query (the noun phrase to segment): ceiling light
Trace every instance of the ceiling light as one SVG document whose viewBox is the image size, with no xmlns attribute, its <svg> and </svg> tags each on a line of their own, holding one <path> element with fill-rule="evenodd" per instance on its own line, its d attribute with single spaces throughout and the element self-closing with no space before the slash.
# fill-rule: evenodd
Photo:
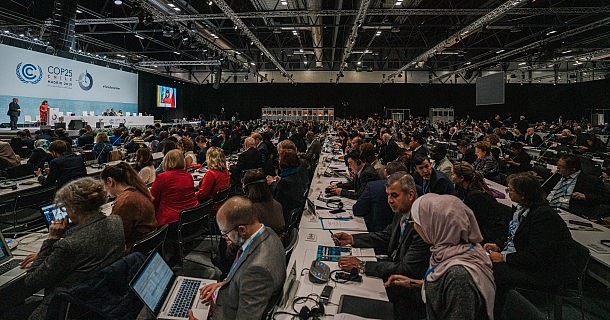
<svg viewBox="0 0 610 320">
<path fill-rule="evenodd" d="M 565 54 L 572 52 L 572 50 L 567 50 L 560 53 Z"/>
<path fill-rule="evenodd" d="M 11 32 L 8 30 L 4 30 L 5 31 L 3 32 L 7 34 Z"/>
<path fill-rule="evenodd" d="M 182 53 L 175 51 L 172 53 L 179 55 Z"/>
<path fill-rule="evenodd" d="M 472 62 L 469 61 L 464 64 L 466 65 L 470 65 Z"/>
<path fill-rule="evenodd" d="M 115 0 L 114 3 L 116 5 L 122 5 L 123 1 L 121 0 Z"/>
<path fill-rule="evenodd" d="M 299 52 L 303 53 L 304 51 L 304 49 L 302 48 L 298 50 L 300 51 Z"/>
<path fill-rule="evenodd" d="M 249 63 L 253 66 L 257 65 L 253 62 Z"/>
<path fill-rule="evenodd" d="M 279 3 L 282 5 L 287 6 L 288 5 L 287 1 L 283 0 Z"/>
<path fill-rule="evenodd" d="M 216 39 L 220 38 L 216 35 L 217 34 L 212 33 L 211 32 L 210 36 Z"/>
<path fill-rule="evenodd" d="M 295 30 L 292 31 L 293 35 L 297 36 L 298 34 L 299 33 Z"/>
<path fill-rule="evenodd" d="M 117 54 L 118 57 L 125 58 L 125 55 L 119 54 Z"/>
<path fill-rule="evenodd" d="M 158 66 L 157 65 L 153 65 L 152 67 L 157 68 Z"/>
<path fill-rule="evenodd" d="M 518 65 L 522 66 L 528 64 L 526 62 L 522 62 L 518 64 Z"/>
<path fill-rule="evenodd" d="M 40 40 L 36 37 L 32 39 L 35 41 L 37 41 Z"/>
<path fill-rule="evenodd" d="M 78 9 L 76 9 L 76 13 L 80 13 L 78 14 L 82 13 L 82 11 Z"/>
<path fill-rule="evenodd" d="M 304 65 L 307 65 L 308 63 L 308 61 L 304 61 Z"/>
<path fill-rule="evenodd" d="M 172 8 L 173 8 L 176 6 L 172 3 L 168 3 L 167 5 Z"/>
<path fill-rule="evenodd" d="M 80 48 L 78 51 L 79 53 L 83 51 L 81 50 Z"/>
<path fill-rule="evenodd" d="M 137 38 L 142 39 L 144 39 L 144 37 L 138 34 L 133 35 Z"/>
<path fill-rule="evenodd" d="M 235 54 L 240 55 L 241 55 L 241 52 L 237 51 L 235 51 Z"/>
<path fill-rule="evenodd" d="M 383 33 L 381 32 L 383 31 L 379 30 L 377 32 L 376 30 L 375 36 L 379 36 Z"/>
<path fill-rule="evenodd" d="M 496 51 L 496 54 L 499 54 L 505 51 L 504 49 L 499 49 L 501 50 Z"/>
<path fill-rule="evenodd" d="M 210 7 L 211 6 L 213 5 L 213 1 L 209 1 L 208 3 Z"/>
<path fill-rule="evenodd" d="M 361 65 L 362 63 L 362 61 L 358 61 L 357 64 L 357 65 Z"/>
<path fill-rule="evenodd" d="M 396 0 L 395 6 L 401 6 L 402 4 L 402 0 L 398 0 L 397 2 Z"/>
<path fill-rule="evenodd" d="M 26 36 L 22 33 L 18 35 L 21 37 L 23 37 Z"/>
<path fill-rule="evenodd" d="M 557 32 L 556 30 L 552 30 L 546 33 L 547 37 L 548 36 L 553 34 Z"/>
<path fill-rule="evenodd" d="M 176 11 L 181 11 L 181 9 L 177 7 L 172 8 Z"/>
</svg>

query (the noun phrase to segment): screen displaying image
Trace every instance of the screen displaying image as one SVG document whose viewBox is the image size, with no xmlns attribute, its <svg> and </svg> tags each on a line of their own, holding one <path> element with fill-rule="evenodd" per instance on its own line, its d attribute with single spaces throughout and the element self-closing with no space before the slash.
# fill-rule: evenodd
<svg viewBox="0 0 610 320">
<path fill-rule="evenodd" d="M 176 108 L 176 88 L 158 85 L 157 88 L 157 107 L 166 108 Z"/>
</svg>

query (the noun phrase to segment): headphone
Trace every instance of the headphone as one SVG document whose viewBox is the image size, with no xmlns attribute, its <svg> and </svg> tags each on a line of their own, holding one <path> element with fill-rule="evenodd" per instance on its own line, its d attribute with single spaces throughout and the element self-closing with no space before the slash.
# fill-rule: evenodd
<svg viewBox="0 0 610 320">
<path fill-rule="evenodd" d="M 261 179 L 253 181 L 246 183 L 244 185 L 242 181 L 242 189 L 245 194 L 247 191 L 247 187 L 254 184 L 261 183 L 266 183 L 268 182 L 264 179 Z"/>
<path fill-rule="evenodd" d="M 310 319 L 315 320 L 319 319 L 325 315 L 325 310 L 324 305 L 320 302 L 309 296 L 304 297 L 298 297 L 293 301 L 293 305 L 292 307 L 294 312 L 296 312 L 296 304 L 300 303 L 304 303 L 308 301 L 313 301 L 316 305 L 310 309 L 306 304 L 300 309 L 296 315 L 300 320 L 308 320 Z"/>
<path fill-rule="evenodd" d="M 10 188 L 14 190 L 18 189 L 17 188 L 17 183 L 13 181 L 9 180 L 1 180 L 0 183 L 0 188 Z"/>
</svg>

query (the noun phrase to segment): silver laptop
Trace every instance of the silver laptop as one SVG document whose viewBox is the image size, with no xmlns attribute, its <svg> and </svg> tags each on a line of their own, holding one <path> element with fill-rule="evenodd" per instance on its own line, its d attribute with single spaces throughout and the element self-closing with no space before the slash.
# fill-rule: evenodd
<svg viewBox="0 0 610 320">
<path fill-rule="evenodd" d="M 24 260 L 14 258 L 4 238 L 0 232 L 0 287 L 4 286 L 7 283 L 20 276 L 26 272 L 26 270 L 19 267 L 19 264 Z"/>
<path fill-rule="evenodd" d="M 299 286 L 300 282 L 297 280 L 296 261 L 293 264 L 291 269 L 284 283 L 282 296 L 278 304 L 279 308 L 283 309 L 289 307 L 289 302 L 293 301 Z"/>
<path fill-rule="evenodd" d="M 192 309 L 196 319 L 207 319 L 209 311 L 209 306 L 200 301 L 199 289 L 207 284 L 214 283 L 215 280 L 178 276 L 178 278 L 156 250 L 149 256 L 147 260 L 129 284 L 132 289 L 154 315 L 159 319 L 188 319 L 188 311 Z"/>
</svg>

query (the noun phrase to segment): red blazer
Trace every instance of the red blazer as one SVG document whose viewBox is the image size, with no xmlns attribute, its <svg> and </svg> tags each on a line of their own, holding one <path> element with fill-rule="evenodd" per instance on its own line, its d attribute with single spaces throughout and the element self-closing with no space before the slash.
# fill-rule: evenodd
<svg viewBox="0 0 610 320">
<path fill-rule="evenodd" d="M 228 188 L 230 185 L 230 175 L 228 170 L 221 171 L 217 170 L 208 170 L 204 175 L 204 176 L 200 183 L 199 189 L 196 193 L 197 200 L 201 203 L 213 198 L 216 193 L 221 190 Z"/>
<path fill-rule="evenodd" d="M 193 185 L 193 178 L 188 172 L 183 169 L 175 169 L 161 173 L 157 176 L 150 190 L 154 200 L 157 222 L 158 226 L 179 221 L 179 214 L 181 210 L 198 205 Z"/>
</svg>

